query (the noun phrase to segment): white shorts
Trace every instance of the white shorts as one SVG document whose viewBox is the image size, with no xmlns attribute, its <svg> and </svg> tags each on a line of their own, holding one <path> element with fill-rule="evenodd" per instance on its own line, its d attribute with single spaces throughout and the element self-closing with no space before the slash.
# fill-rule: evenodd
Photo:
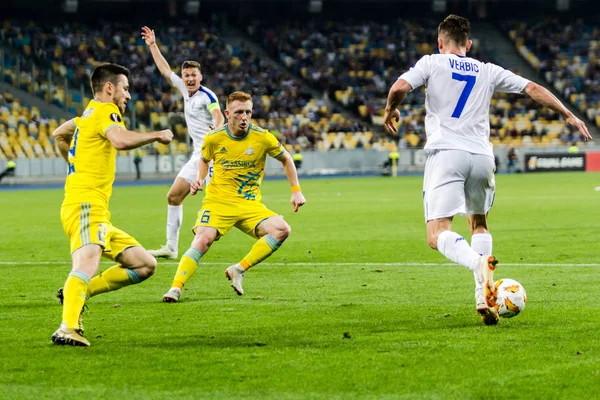
<svg viewBox="0 0 600 400">
<path fill-rule="evenodd" d="M 451 217 L 458 215 L 486 214 L 492 208 L 495 192 L 495 164 L 494 159 L 486 155 L 474 154 L 461 150 L 434 150 L 428 156 L 425 169 L 423 188 L 423 195 L 425 218 L 426 222 L 434 219 Z"/>
<path fill-rule="evenodd" d="M 191 184 L 196 178 L 198 163 L 200 158 L 200 154 L 194 153 L 188 162 L 184 165 L 180 171 L 177 176 L 184 179 Z M 205 184 L 209 184 L 214 172 L 213 167 L 213 160 L 209 164 L 209 170 L 207 175 L 205 179 Z"/>
</svg>

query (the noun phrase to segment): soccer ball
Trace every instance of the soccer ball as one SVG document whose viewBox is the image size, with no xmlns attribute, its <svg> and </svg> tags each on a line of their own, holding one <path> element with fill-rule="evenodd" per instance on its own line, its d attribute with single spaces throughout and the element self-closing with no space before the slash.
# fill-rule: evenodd
<svg viewBox="0 0 600 400">
<path fill-rule="evenodd" d="M 523 286 L 518 282 L 512 279 L 501 279 L 494 283 L 498 291 L 497 304 L 494 306 L 498 312 L 499 316 L 505 318 L 510 318 L 519 314 L 525 307 L 527 299 L 526 292 Z"/>
</svg>

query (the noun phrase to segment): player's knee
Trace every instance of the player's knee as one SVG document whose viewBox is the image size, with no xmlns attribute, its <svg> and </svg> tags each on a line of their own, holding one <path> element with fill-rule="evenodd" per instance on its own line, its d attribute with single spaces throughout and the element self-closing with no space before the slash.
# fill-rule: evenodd
<svg viewBox="0 0 600 400">
<path fill-rule="evenodd" d="M 291 232 L 291 227 L 285 222 L 281 224 L 274 227 L 271 230 L 268 234 L 276 240 L 281 243 L 287 239 Z"/>
<path fill-rule="evenodd" d="M 471 218 L 470 223 L 470 228 L 471 234 L 486 233 L 488 233 L 487 220 L 485 216 L 475 216 Z"/>
<path fill-rule="evenodd" d="M 288 224 L 284 224 L 281 229 L 281 234 L 284 241 L 291 233 L 291 228 Z"/>
<path fill-rule="evenodd" d="M 150 277 L 155 273 L 157 265 L 157 260 L 153 256 L 148 253 L 146 257 L 139 261 L 139 266 L 135 267 L 136 272 L 142 281 Z"/>
<path fill-rule="evenodd" d="M 157 262 L 156 258 L 152 257 L 148 260 L 148 261 L 145 267 L 147 269 L 148 277 L 152 276 L 155 272 L 157 267 Z"/>
<path fill-rule="evenodd" d="M 169 205 L 173 206 L 177 206 L 181 204 L 182 202 L 181 197 L 173 193 L 169 192 L 167 195 L 167 200 Z"/>
<path fill-rule="evenodd" d="M 202 252 L 203 253 L 205 253 L 212 244 L 214 240 L 213 237 L 208 235 L 203 234 L 201 235 L 197 235 L 194 239 L 193 244 L 192 242 L 192 247 Z"/>
</svg>

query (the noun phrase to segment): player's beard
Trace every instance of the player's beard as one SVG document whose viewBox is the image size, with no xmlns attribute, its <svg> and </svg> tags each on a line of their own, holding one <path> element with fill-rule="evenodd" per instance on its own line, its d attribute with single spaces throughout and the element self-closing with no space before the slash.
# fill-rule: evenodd
<svg viewBox="0 0 600 400">
<path fill-rule="evenodd" d="M 115 99 L 114 103 L 116 104 L 119 109 L 122 115 L 124 113 L 126 109 L 127 102 L 122 99 Z"/>
</svg>

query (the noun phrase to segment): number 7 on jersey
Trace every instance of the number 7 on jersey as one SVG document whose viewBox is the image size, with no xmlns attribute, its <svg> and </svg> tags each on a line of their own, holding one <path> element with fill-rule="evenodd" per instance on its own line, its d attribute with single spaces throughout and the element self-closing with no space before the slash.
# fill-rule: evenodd
<svg viewBox="0 0 600 400">
<path fill-rule="evenodd" d="M 476 76 L 468 75 L 464 75 L 452 72 L 452 79 L 454 80 L 467 82 L 459 98 L 455 108 L 452 114 L 452 118 L 460 118 L 462 112 L 476 82 Z"/>
</svg>

